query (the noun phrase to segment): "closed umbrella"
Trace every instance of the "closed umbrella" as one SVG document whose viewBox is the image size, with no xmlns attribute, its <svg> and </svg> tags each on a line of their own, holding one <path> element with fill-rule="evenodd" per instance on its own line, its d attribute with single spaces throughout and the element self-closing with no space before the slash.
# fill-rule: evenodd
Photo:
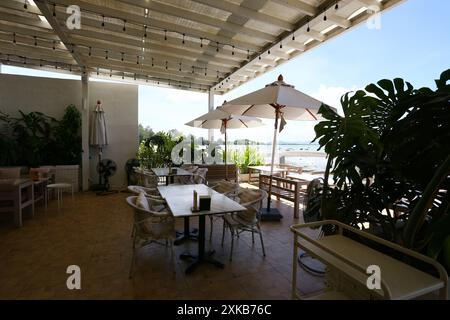
<svg viewBox="0 0 450 320">
<path fill-rule="evenodd" d="M 272 180 L 278 132 L 281 132 L 286 124 L 286 120 L 294 120 L 315 121 L 321 119 L 317 112 L 323 103 L 297 90 L 291 85 L 285 83 L 281 74 L 276 81 L 267 85 L 263 88 L 226 103 L 222 106 L 222 110 L 233 114 L 273 119 L 275 120 L 272 150 L 270 181 L 268 196 L 267 211 L 271 212 L 270 204 L 271 198 Z M 279 217 L 280 215 L 273 210 L 271 213 Z"/>
<path fill-rule="evenodd" d="M 234 115 L 222 110 L 222 106 L 217 108 L 187 123 L 188 126 L 208 129 L 220 129 L 221 133 L 224 134 L 225 140 L 225 161 L 226 179 L 228 179 L 227 152 L 227 129 L 235 129 L 248 128 L 262 126 L 263 122 L 259 119 L 254 117 L 246 116 Z"/>
<path fill-rule="evenodd" d="M 105 113 L 101 105 L 101 101 L 97 101 L 97 104 L 93 114 L 90 136 L 90 145 L 98 148 L 99 153 L 98 155 L 99 161 L 99 165 L 102 157 L 102 148 L 108 144 Z M 101 177 L 99 173 L 99 183 L 101 186 Z"/>
</svg>

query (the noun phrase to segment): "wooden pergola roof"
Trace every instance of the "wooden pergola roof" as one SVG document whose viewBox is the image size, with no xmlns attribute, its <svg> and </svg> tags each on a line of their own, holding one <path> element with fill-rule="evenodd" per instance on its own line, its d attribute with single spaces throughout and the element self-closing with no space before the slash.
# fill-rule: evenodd
<svg viewBox="0 0 450 320">
<path fill-rule="evenodd" d="M 366 20 L 375 11 L 383 11 L 404 0 L 170 0 L 0 0 L 0 61 L 4 64 L 80 74 L 85 71 L 92 77 L 112 78 L 121 81 L 132 81 L 189 90 L 222 94 L 246 82 L 307 51 Z M 69 29 L 66 22 L 72 12 L 66 8 L 75 4 L 81 9 L 81 29 Z"/>
</svg>

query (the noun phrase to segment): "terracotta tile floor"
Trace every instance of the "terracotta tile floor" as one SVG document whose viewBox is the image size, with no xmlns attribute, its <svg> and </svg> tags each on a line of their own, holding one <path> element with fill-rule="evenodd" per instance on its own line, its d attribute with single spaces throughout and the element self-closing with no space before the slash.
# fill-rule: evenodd
<svg viewBox="0 0 450 320">
<path fill-rule="evenodd" d="M 225 245 L 221 248 L 222 221 L 216 220 L 212 242 L 207 242 L 207 246 L 216 249 L 216 257 L 227 265 L 222 269 L 203 264 L 190 275 L 183 274 L 188 262 L 178 259 L 178 255 L 187 250 L 197 251 L 197 242 L 192 242 L 176 247 L 177 265 L 175 278 L 171 271 L 170 250 L 164 246 L 152 245 L 141 249 L 138 254 L 134 279 L 128 278 L 131 255 L 131 240 L 130 236 L 133 215 L 124 200 L 129 194 L 123 193 L 99 197 L 92 193 L 78 193 L 73 203 L 68 195 L 60 212 L 56 208 L 56 201 L 52 201 L 48 210 L 38 208 L 34 218 L 25 217 L 23 229 L 14 228 L 8 216 L 0 216 L 0 299 L 229 299 L 289 299 L 292 263 L 292 237 L 289 226 L 300 221 L 293 219 L 292 207 L 282 203 L 274 202 L 284 216 L 281 222 L 263 222 L 262 227 L 267 256 L 263 257 L 259 240 L 256 236 L 253 246 L 250 234 L 241 236 L 235 243 L 233 262 L 228 261 L 230 240 L 229 233 L 225 239 Z M 72 263 L 81 267 L 81 290 L 68 290 L 66 286 L 66 267 Z M 301 291 L 305 293 L 319 290 L 323 285 L 323 280 L 300 271 Z M 181 231 L 182 223 L 181 219 L 177 224 Z M 209 235 L 209 219 L 207 219 L 207 232 Z M 191 219 L 194 227 L 197 219 Z"/>
</svg>

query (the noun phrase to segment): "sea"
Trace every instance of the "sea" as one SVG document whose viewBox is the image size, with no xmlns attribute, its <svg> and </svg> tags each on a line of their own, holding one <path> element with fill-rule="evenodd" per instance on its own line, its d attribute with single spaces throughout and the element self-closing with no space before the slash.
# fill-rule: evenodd
<svg viewBox="0 0 450 320">
<path fill-rule="evenodd" d="M 284 163 L 302 167 L 304 171 L 325 171 L 327 159 L 326 159 L 324 151 L 320 149 L 321 155 L 316 154 L 320 146 L 317 144 L 279 144 L 277 150 L 275 163 L 280 163 L 280 155 L 284 155 L 285 159 Z M 267 164 L 271 162 L 272 145 L 249 145 L 252 147 L 257 148 L 258 152 L 263 156 Z M 241 150 L 245 148 L 245 145 L 230 145 L 228 148 L 232 150 Z M 302 151 L 303 155 L 300 157 L 294 155 L 292 156 L 288 155 L 291 151 L 293 153 L 297 151 Z M 311 151 L 311 155 L 307 154 Z"/>
</svg>

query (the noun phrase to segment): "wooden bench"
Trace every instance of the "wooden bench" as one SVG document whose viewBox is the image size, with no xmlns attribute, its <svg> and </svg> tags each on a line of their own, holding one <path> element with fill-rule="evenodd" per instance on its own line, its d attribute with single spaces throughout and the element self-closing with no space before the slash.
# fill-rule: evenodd
<svg viewBox="0 0 450 320">
<path fill-rule="evenodd" d="M 271 194 L 277 197 L 278 201 L 280 198 L 286 200 L 293 202 L 294 206 L 294 218 L 299 218 L 299 210 L 300 196 L 304 194 L 305 189 L 301 188 L 307 184 L 307 182 L 292 180 L 280 177 L 274 176 L 272 178 L 272 185 Z M 259 174 L 259 188 L 268 192 L 270 183 L 270 175 Z"/>
<path fill-rule="evenodd" d="M 226 178 L 226 172 L 225 165 L 223 164 L 214 164 L 210 165 L 196 165 L 200 168 L 207 168 L 208 170 L 207 174 L 206 175 L 206 179 L 209 183 L 213 183 L 218 181 L 223 180 Z M 228 180 L 233 181 L 238 181 L 237 178 L 237 172 L 238 174 L 237 168 L 235 164 L 228 164 Z"/>
</svg>

